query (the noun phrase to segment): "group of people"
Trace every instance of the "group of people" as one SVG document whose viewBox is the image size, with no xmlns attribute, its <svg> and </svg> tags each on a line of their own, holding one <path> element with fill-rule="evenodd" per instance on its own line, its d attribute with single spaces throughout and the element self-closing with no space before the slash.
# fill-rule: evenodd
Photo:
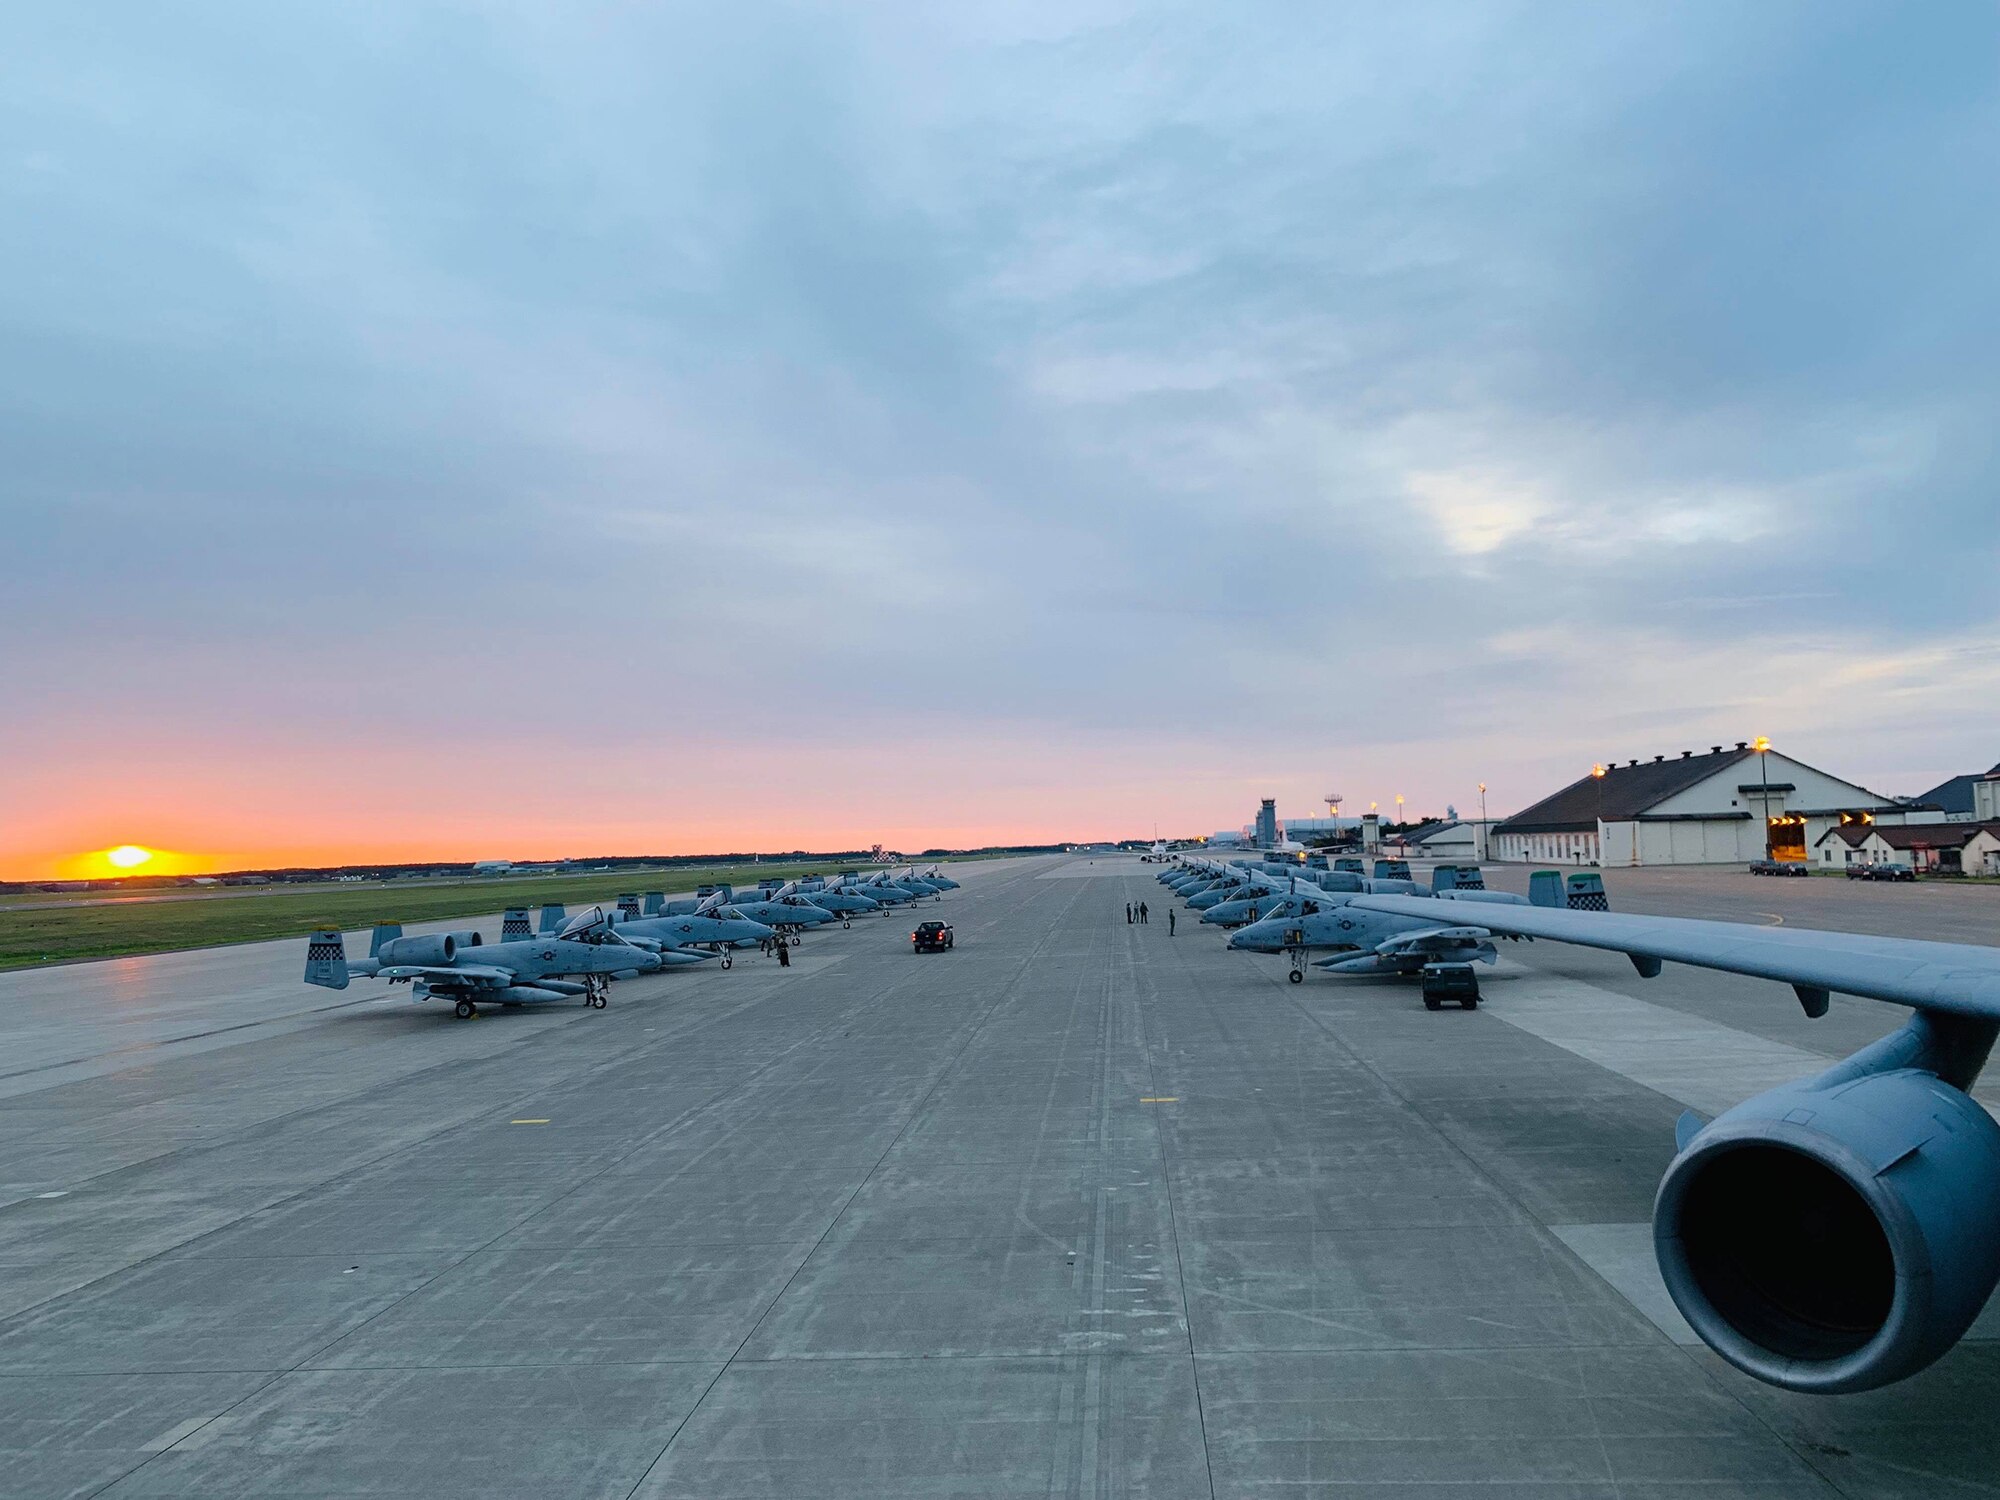
<svg viewBox="0 0 2000 1500">
<path fill-rule="evenodd" d="M 1149 923 L 1149 906 L 1144 900 L 1137 903 L 1126 902 L 1126 918 L 1128 925 L 1136 924 L 1144 925 Z M 1168 921 L 1170 936 L 1174 935 L 1175 925 L 1175 912 L 1169 908 Z"/>
</svg>

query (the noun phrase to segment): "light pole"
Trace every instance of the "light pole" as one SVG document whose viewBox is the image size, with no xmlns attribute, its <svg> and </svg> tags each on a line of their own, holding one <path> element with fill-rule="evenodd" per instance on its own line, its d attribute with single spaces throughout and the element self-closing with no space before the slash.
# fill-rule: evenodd
<svg viewBox="0 0 2000 1500">
<path fill-rule="evenodd" d="M 1600 865 L 1602 862 L 1601 840 L 1602 822 L 1602 783 L 1608 769 L 1603 763 L 1595 763 L 1590 774 L 1596 783 L 1596 815 L 1594 841 L 1598 848 Z"/>
<path fill-rule="evenodd" d="M 1482 781 L 1478 785 L 1480 800 L 1480 826 L 1476 843 L 1477 857 L 1483 861 L 1489 857 L 1487 847 L 1488 834 L 1487 829 L 1486 795 L 1487 784 Z"/>
<path fill-rule="evenodd" d="M 1405 799 L 1401 794 L 1396 794 L 1394 800 L 1396 807 L 1396 816 L 1399 827 L 1403 821 L 1403 815 L 1402 811 Z"/>
<path fill-rule="evenodd" d="M 1767 756 L 1770 743 L 1768 737 L 1758 735 L 1753 742 L 1753 749 L 1758 753 L 1760 761 L 1760 779 L 1762 787 L 1762 815 L 1765 823 L 1764 858 L 1768 863 L 1773 857 L 1771 829 L 1772 825 L 1769 801 L 1768 761 Z"/>
</svg>

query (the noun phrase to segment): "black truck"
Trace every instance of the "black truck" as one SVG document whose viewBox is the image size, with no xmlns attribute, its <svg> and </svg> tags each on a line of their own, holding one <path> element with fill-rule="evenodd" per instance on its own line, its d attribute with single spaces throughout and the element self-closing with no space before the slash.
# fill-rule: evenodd
<svg viewBox="0 0 2000 1500">
<path fill-rule="evenodd" d="M 952 927 L 946 922 L 935 920 L 922 922 L 911 935 L 914 953 L 946 951 L 954 946 L 954 935 Z"/>
</svg>

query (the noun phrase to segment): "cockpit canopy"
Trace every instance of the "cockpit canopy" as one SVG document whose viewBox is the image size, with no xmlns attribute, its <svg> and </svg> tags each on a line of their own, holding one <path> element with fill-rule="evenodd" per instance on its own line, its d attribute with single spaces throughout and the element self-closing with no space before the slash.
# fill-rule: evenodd
<svg viewBox="0 0 2000 1500">
<path fill-rule="evenodd" d="M 558 930 L 558 940 L 585 942 L 603 942 L 612 937 L 611 925 L 601 906 L 595 905 L 570 919 Z"/>
</svg>

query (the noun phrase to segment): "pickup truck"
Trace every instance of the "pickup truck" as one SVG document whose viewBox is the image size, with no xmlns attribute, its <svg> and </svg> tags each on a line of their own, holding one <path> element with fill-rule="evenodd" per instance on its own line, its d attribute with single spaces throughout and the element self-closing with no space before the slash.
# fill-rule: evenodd
<svg viewBox="0 0 2000 1500">
<path fill-rule="evenodd" d="M 934 952 L 947 950 L 954 946 L 954 935 L 952 927 L 943 921 L 931 920 L 921 923 L 911 935 L 914 953 Z"/>
</svg>

